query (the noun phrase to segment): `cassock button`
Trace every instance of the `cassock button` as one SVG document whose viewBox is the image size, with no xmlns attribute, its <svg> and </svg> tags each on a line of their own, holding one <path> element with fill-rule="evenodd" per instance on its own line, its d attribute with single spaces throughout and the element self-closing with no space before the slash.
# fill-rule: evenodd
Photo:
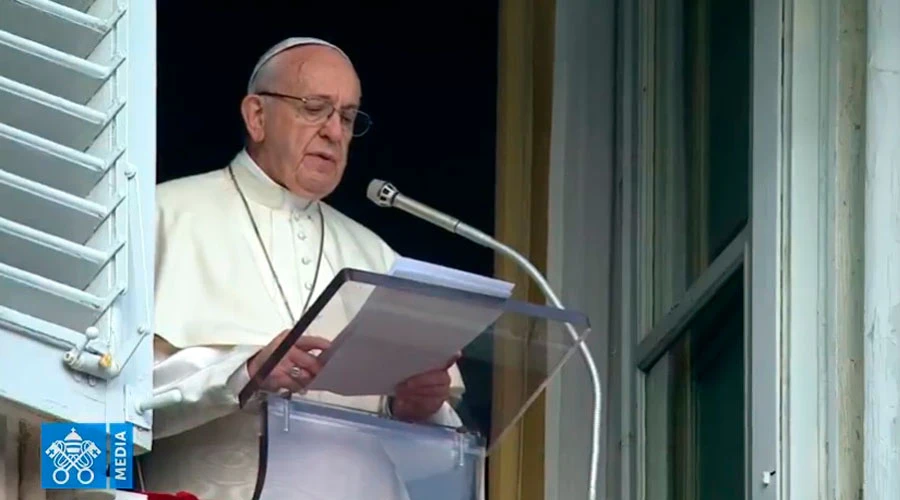
<svg viewBox="0 0 900 500">
<path fill-rule="evenodd" d="M 303 265 L 308 265 L 311 261 L 311 259 L 307 257 L 303 257 L 302 256 L 301 261 Z"/>
<path fill-rule="evenodd" d="M 292 218 L 296 221 L 299 221 L 301 218 L 301 214 L 300 212 L 295 210 L 292 214 Z"/>
<path fill-rule="evenodd" d="M 305 233 L 301 231 L 302 232 L 298 232 L 297 237 L 302 241 L 306 239 L 306 237 Z"/>
<path fill-rule="evenodd" d="M 305 283 L 304 286 L 305 289 L 309 291 L 310 289 L 311 291 L 311 284 L 309 283 Z"/>
</svg>

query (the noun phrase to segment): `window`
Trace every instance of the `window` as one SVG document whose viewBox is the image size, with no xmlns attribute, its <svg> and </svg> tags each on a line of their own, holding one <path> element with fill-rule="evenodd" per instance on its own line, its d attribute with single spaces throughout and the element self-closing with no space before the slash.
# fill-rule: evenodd
<svg viewBox="0 0 900 500">
<path fill-rule="evenodd" d="M 748 294 L 751 142 L 751 1 L 715 2 L 708 0 L 645 0 L 641 14 L 641 76 L 638 215 L 640 257 L 637 270 L 638 332 L 637 367 L 642 373 L 643 400 L 639 424 L 643 433 L 644 497 L 650 499 L 743 498 L 747 483 L 748 381 Z"/>
<path fill-rule="evenodd" d="M 0 368 L 0 405 L 34 417 L 85 422 L 135 422 L 135 443 L 146 448 L 150 440 L 150 418 L 135 409 L 152 391 L 152 293 L 155 162 L 155 20 L 153 2 L 100 0 L 11 0 L 0 2 L 0 352 L 5 353 Z"/>
</svg>

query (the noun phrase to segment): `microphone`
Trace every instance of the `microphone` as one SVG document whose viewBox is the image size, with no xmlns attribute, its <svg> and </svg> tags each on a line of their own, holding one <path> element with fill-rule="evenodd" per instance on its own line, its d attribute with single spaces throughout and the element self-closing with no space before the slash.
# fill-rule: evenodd
<svg viewBox="0 0 900 500">
<path fill-rule="evenodd" d="M 367 193 L 368 198 L 380 207 L 391 207 L 399 209 L 451 232 L 455 233 L 483 246 L 489 247 L 508 255 L 512 250 L 500 250 L 494 246 L 501 244 L 492 238 L 478 230 L 461 222 L 457 219 L 401 194 L 391 183 L 377 179 L 373 179 L 368 186 Z"/>
<path fill-rule="evenodd" d="M 390 183 L 379 179 L 372 179 L 367 189 L 367 197 L 378 206 L 396 208 L 436 225 L 495 251 L 511 259 L 524 270 L 537 284 L 550 303 L 556 308 L 565 309 L 560 300 L 545 278 L 530 261 L 515 250 L 481 231 L 437 210 L 402 194 Z M 566 323 L 565 326 L 572 340 L 579 343 L 579 351 L 587 366 L 592 384 L 593 400 L 592 442 L 589 483 L 589 500 L 595 500 L 597 493 L 597 478 L 599 465 L 600 431 L 602 412 L 602 393 L 599 375 L 595 363 L 587 346 L 583 340 L 579 341 L 578 333 L 571 324 Z"/>
</svg>

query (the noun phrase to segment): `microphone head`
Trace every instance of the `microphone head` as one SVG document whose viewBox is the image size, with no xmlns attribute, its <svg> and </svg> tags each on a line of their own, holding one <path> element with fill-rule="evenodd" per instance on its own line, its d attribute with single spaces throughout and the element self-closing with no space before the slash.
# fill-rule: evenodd
<svg viewBox="0 0 900 500">
<path fill-rule="evenodd" d="M 374 179 L 369 184 L 367 190 L 367 197 L 378 206 L 385 207 L 389 207 L 393 205 L 394 199 L 399 192 L 393 185 L 386 181 Z"/>
</svg>

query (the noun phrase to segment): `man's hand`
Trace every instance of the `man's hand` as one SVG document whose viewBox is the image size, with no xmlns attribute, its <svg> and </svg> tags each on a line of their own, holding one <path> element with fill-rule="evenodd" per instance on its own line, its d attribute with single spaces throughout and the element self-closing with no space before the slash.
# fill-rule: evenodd
<svg viewBox="0 0 900 500">
<path fill-rule="evenodd" d="M 321 337 L 302 335 L 275 367 L 261 384 L 261 389 L 271 392 L 277 392 L 282 389 L 287 389 L 293 393 L 302 392 L 307 384 L 314 378 L 321 368 L 319 361 L 310 351 L 323 351 L 330 346 L 331 342 Z M 251 378 L 257 373 L 265 361 L 270 358 L 276 348 L 283 340 L 290 331 L 285 329 L 275 339 L 263 348 L 246 363 Z"/>
<path fill-rule="evenodd" d="M 395 390 L 395 395 L 392 401 L 391 412 L 393 416 L 401 420 L 416 422 L 425 420 L 435 414 L 449 398 L 451 378 L 448 371 L 460 357 L 456 356 L 444 367 L 411 377 L 397 386 Z"/>
</svg>

